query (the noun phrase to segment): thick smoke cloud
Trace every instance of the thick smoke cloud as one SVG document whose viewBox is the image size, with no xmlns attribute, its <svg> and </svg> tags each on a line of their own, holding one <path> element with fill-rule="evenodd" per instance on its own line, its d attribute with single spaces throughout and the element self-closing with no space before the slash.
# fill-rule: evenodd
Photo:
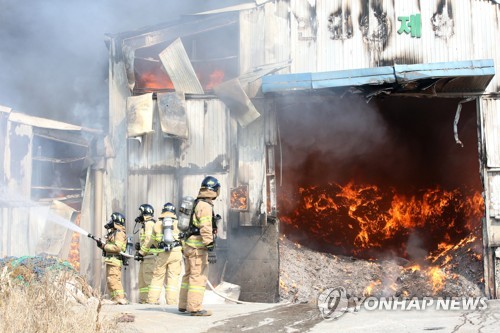
<svg viewBox="0 0 500 333">
<path fill-rule="evenodd" d="M 0 95 L 0 105 L 8 106 L 20 112 L 96 128 L 105 128 L 108 104 L 108 54 L 104 39 L 106 33 L 118 33 L 164 22 L 182 15 L 231 5 L 247 1 L 225 0 L 187 1 L 165 0 L 113 0 L 99 1 L 77 0 L 0 0 L 0 62 L 1 66 Z"/>
</svg>

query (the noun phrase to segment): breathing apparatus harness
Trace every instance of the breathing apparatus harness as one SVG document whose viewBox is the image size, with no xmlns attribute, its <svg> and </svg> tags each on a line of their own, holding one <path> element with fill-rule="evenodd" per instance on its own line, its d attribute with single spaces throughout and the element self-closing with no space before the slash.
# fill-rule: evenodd
<svg viewBox="0 0 500 333">
<path fill-rule="evenodd" d="M 203 198 L 199 198 L 194 201 L 190 214 L 189 225 L 187 231 L 183 232 L 179 235 L 181 239 L 186 240 L 191 236 L 195 235 L 200 235 L 200 228 L 196 227 L 193 223 L 193 219 L 196 207 L 199 201 L 203 201 L 209 204 L 213 207 L 213 203 Z M 215 252 L 214 251 L 216 246 L 216 242 L 218 227 L 218 223 L 221 219 L 220 215 L 214 213 L 212 208 L 212 225 L 213 243 L 208 246 L 209 256 L 208 262 L 213 264 L 217 261 Z"/>
<path fill-rule="evenodd" d="M 164 217 L 160 219 L 162 223 L 163 236 L 162 240 L 158 243 L 158 248 L 162 249 L 166 252 L 170 252 L 171 251 L 176 247 L 177 247 L 181 246 L 181 242 L 178 240 L 174 238 L 173 233 L 174 228 L 173 224 L 174 220 L 172 217 Z"/>
</svg>

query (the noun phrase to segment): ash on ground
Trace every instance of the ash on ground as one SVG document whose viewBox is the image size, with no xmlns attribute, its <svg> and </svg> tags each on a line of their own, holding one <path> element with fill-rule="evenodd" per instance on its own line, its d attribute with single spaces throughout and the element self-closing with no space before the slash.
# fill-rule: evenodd
<svg viewBox="0 0 500 333">
<path fill-rule="evenodd" d="M 349 295 L 355 297 L 379 296 L 390 297 L 479 297 L 484 296 L 483 274 L 483 264 L 481 255 L 477 251 L 478 247 L 478 240 L 474 238 L 443 251 L 443 254 L 432 257 L 419 264 L 410 262 L 406 259 L 397 257 L 388 259 L 368 260 L 346 256 L 317 252 L 295 243 L 281 235 L 280 240 L 280 300 L 296 303 L 316 303 L 318 295 L 327 288 L 340 286 L 344 287 Z"/>
</svg>

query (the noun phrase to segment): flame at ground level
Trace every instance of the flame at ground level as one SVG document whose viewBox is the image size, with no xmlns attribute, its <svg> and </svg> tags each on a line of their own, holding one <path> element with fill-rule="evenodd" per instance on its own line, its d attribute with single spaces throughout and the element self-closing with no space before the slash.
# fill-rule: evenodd
<svg viewBox="0 0 500 333">
<path fill-rule="evenodd" d="M 409 259 L 424 259 L 430 253 L 439 249 L 443 252 L 459 243 L 478 226 L 484 213 L 483 198 L 479 192 L 465 188 L 446 190 L 438 188 L 420 190 L 410 195 L 399 193 L 393 188 L 382 189 L 374 185 L 356 185 L 352 182 L 343 187 L 334 183 L 306 188 L 299 188 L 298 195 L 279 196 L 281 211 L 280 218 L 283 223 L 283 231 L 290 238 L 303 243 L 312 249 L 341 254 L 350 254 L 362 257 L 375 257 L 388 253 Z"/>
</svg>

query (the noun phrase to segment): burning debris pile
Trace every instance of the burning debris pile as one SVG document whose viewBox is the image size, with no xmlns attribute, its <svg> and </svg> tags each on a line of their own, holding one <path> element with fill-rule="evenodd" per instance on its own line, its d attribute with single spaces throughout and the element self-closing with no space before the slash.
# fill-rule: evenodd
<svg viewBox="0 0 500 333">
<path fill-rule="evenodd" d="M 282 300 L 299 303 L 306 302 L 316 302 L 317 295 L 323 290 L 330 287 L 343 286 L 351 296 L 362 297 L 372 296 L 399 297 L 412 297 L 439 296 L 444 297 L 467 296 L 475 297 L 483 296 L 482 282 L 483 265 L 481 256 L 477 253 L 479 244 L 476 235 L 465 238 L 458 244 L 445 250 L 438 255 L 430 256 L 421 264 L 412 264 L 404 258 L 396 257 L 381 259 L 359 259 L 354 257 L 317 252 L 293 242 L 283 236 L 280 239 L 280 296 Z"/>
<path fill-rule="evenodd" d="M 423 189 L 410 194 L 399 193 L 393 188 L 383 188 L 372 185 L 357 185 L 351 182 L 344 186 L 333 183 L 299 189 L 299 198 L 281 199 L 285 207 L 299 207 L 293 210 L 288 210 L 280 217 L 286 234 L 299 241 L 306 239 L 314 240 L 309 246 L 319 250 L 367 258 L 379 257 L 382 252 L 412 259 L 425 257 L 427 253 L 436 250 L 440 247 L 450 247 L 471 233 L 474 228 L 478 226 L 483 214 L 483 200 L 479 192 L 464 188 L 449 190 L 437 188 Z"/>
<path fill-rule="evenodd" d="M 328 287 L 343 286 L 354 296 L 395 296 L 400 297 L 449 296 L 478 296 L 483 294 L 481 289 L 483 272 L 480 220 L 483 215 L 483 201 L 479 192 L 462 188 L 447 190 L 437 188 L 418 191 L 411 195 L 404 195 L 392 189 L 382 189 L 374 185 L 364 186 L 350 183 L 343 187 L 337 184 L 330 184 L 299 189 L 300 196 L 288 207 L 297 207 L 282 216 L 284 235 L 281 243 L 281 293 L 283 299 L 301 302 L 312 301 L 320 290 Z"/>
</svg>

